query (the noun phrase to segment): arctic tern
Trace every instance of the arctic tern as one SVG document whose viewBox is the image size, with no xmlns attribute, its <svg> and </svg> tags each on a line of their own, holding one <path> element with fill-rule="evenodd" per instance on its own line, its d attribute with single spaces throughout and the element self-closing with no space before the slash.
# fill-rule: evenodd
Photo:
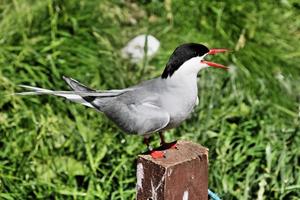
<svg viewBox="0 0 300 200">
<path fill-rule="evenodd" d="M 205 56 L 211 54 L 211 55 L 228 51 L 225 49 L 208 49 L 205 45 L 194 43 L 186 43 L 177 47 L 171 55 L 161 76 L 141 83 L 131 87 L 123 89 L 99 91 L 92 89 L 71 78 L 62 77 L 73 91 L 57 91 L 24 85 L 20 86 L 30 90 L 31 91 L 17 93 L 21 95 L 53 95 L 63 97 L 74 102 L 82 104 L 102 112 L 119 127 L 124 131 L 128 133 L 134 133 L 144 137 L 144 142 L 147 146 L 150 153 L 154 158 L 159 158 L 164 156 L 164 151 L 154 151 L 149 144 L 149 138 L 153 133 L 158 132 L 161 139 L 161 145 L 167 148 L 172 148 L 176 147 L 176 142 L 170 143 L 166 143 L 163 136 L 163 132 L 169 129 L 174 128 L 181 124 L 190 114 L 198 103 L 197 75 L 200 70 L 209 67 L 213 67 L 226 69 L 228 68 L 220 64 L 204 60 Z"/>
</svg>

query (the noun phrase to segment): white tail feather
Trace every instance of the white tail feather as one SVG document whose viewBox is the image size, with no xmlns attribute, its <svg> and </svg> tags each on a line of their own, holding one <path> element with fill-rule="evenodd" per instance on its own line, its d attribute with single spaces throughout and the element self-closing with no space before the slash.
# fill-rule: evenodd
<svg viewBox="0 0 300 200">
<path fill-rule="evenodd" d="M 83 99 L 80 95 L 76 94 L 76 92 L 72 91 L 54 91 L 46 89 L 30 86 L 24 85 L 20 85 L 21 87 L 29 89 L 34 91 L 25 92 L 17 93 L 15 94 L 20 95 L 43 95 L 48 94 L 63 97 L 73 102 L 79 103 L 86 106 L 94 108 L 95 107 Z"/>
<path fill-rule="evenodd" d="M 18 85 L 21 87 L 32 90 L 33 91 L 17 93 L 19 95 L 33 95 L 52 94 L 58 96 L 58 95 L 73 94 L 77 94 L 81 96 L 104 97 L 108 97 L 117 96 L 129 91 L 133 90 L 134 89 L 116 90 L 98 91 L 55 91 L 47 89 L 40 88 L 31 86 L 23 85 Z"/>
</svg>

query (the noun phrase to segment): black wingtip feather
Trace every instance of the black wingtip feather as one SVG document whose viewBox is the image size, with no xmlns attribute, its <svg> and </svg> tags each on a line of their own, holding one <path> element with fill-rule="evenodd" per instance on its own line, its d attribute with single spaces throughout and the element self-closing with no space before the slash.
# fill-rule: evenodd
<svg viewBox="0 0 300 200">
<path fill-rule="evenodd" d="M 80 83 L 76 80 L 75 79 L 64 76 L 62 76 L 62 77 L 72 90 L 77 91 L 96 91 Z M 83 99 L 90 103 L 90 102 L 94 101 L 96 97 L 92 96 L 84 96 L 84 97 L 82 96 Z"/>
</svg>

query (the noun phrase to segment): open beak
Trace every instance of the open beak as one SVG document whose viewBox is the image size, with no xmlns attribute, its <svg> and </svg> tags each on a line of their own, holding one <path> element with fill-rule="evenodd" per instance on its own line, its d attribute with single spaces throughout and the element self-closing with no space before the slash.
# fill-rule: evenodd
<svg viewBox="0 0 300 200">
<path fill-rule="evenodd" d="M 229 68 L 221 64 L 216 63 L 204 60 L 203 60 L 200 62 L 207 64 L 209 66 L 217 68 L 221 68 L 226 70 L 230 69 Z M 206 54 L 212 55 L 220 53 L 223 53 L 228 51 L 228 49 L 210 49 L 210 51 Z"/>
</svg>

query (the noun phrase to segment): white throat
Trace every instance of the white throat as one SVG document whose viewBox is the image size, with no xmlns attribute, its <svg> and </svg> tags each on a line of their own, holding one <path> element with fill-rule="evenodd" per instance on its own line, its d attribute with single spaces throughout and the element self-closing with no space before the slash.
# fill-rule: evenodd
<svg viewBox="0 0 300 200">
<path fill-rule="evenodd" d="M 185 79 L 196 78 L 198 73 L 201 69 L 206 68 L 209 66 L 201 62 L 206 55 L 205 55 L 201 57 L 194 57 L 188 60 L 182 64 L 178 70 L 176 70 L 172 76 L 167 79 Z"/>
</svg>

